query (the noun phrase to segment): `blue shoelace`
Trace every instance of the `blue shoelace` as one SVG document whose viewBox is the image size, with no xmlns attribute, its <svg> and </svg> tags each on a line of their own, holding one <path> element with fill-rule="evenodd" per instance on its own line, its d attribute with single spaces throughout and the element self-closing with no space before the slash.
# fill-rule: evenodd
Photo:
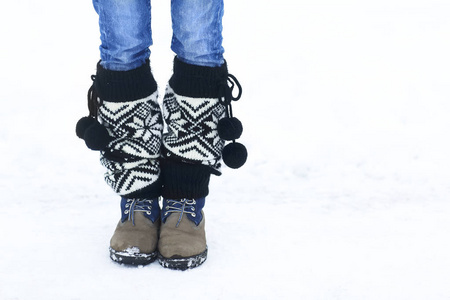
<svg viewBox="0 0 450 300">
<path fill-rule="evenodd" d="M 196 216 L 196 210 L 195 206 L 196 204 L 196 200 L 192 199 L 184 199 L 176 200 L 166 199 L 166 203 L 164 209 L 165 211 L 164 216 L 166 216 L 170 214 L 171 213 L 180 213 L 176 227 L 178 227 L 183 217 L 183 214 L 190 214 L 194 219 Z"/>
<path fill-rule="evenodd" d="M 151 212 L 154 200 L 144 199 L 126 199 L 125 209 L 123 213 L 123 214 L 129 218 L 127 219 L 132 221 L 133 225 L 135 225 L 134 219 L 135 213 L 136 212 L 142 212 L 150 216 L 152 212 Z"/>
</svg>

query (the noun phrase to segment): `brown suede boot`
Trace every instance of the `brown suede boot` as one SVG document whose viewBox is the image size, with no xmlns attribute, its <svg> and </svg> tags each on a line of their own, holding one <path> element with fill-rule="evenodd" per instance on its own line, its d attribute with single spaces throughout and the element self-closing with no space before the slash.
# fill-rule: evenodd
<svg viewBox="0 0 450 300">
<path fill-rule="evenodd" d="M 135 265 L 145 265 L 154 261 L 157 256 L 157 252 L 158 236 L 160 224 L 158 200 L 143 200 L 122 198 L 121 206 L 122 210 L 122 217 L 117 226 L 110 242 L 110 256 L 112 260 L 121 263 Z"/>
<path fill-rule="evenodd" d="M 203 211 L 201 210 L 204 205 L 205 198 L 193 200 L 182 199 L 180 200 L 163 200 L 163 211 L 161 229 L 158 247 L 159 252 L 158 259 L 160 264 L 164 267 L 179 270 L 184 270 L 194 268 L 202 264 L 207 259 L 207 250 L 205 230 L 205 220 Z"/>
</svg>

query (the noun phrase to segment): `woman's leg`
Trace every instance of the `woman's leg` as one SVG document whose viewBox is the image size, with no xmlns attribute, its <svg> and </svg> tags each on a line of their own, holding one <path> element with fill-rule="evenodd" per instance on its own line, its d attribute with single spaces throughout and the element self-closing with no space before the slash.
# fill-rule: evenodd
<svg viewBox="0 0 450 300">
<path fill-rule="evenodd" d="M 162 192 L 163 200 L 161 233 L 158 247 L 160 264 L 171 269 L 184 269 L 197 267 L 207 259 L 207 250 L 205 234 L 205 220 L 203 211 L 211 174 L 220 175 L 221 158 L 225 143 L 218 130 L 218 121 L 228 116 L 228 102 L 232 87 L 228 87 L 229 74 L 223 57 L 222 34 L 223 0 L 172 0 L 172 16 L 173 32 L 172 49 L 177 55 L 174 61 L 173 74 L 167 86 L 163 103 L 163 115 L 168 128 L 163 137 L 161 167 L 163 186 Z"/>
<path fill-rule="evenodd" d="M 186 63 L 202 66 L 216 67 L 221 66 L 224 62 L 223 56 L 224 50 L 222 46 L 223 37 L 222 36 L 222 19 L 224 12 L 224 7 L 223 0 L 172 0 L 171 4 L 172 26 L 173 30 L 172 49 L 180 60 Z"/>
<path fill-rule="evenodd" d="M 149 48 L 152 44 L 151 19 L 151 7 L 150 0 L 93 0 L 94 7 L 99 16 L 99 23 L 101 44 L 100 48 L 101 64 L 105 69 L 117 71 L 125 71 L 134 69 L 144 64 L 151 54 Z"/>
<path fill-rule="evenodd" d="M 110 244 L 110 256 L 115 261 L 128 264 L 146 264 L 155 260 L 160 220 L 158 203 L 161 192 L 160 167 L 159 162 L 162 130 L 163 126 L 161 112 L 158 103 L 157 85 L 153 77 L 149 64 L 150 46 L 152 42 L 150 24 L 150 0 L 93 0 L 94 6 L 99 15 L 99 23 L 101 35 L 101 44 L 100 48 L 101 60 L 98 65 L 96 75 L 92 77 L 94 81 L 89 93 L 89 116 L 81 119 L 77 126 L 77 135 L 85 140 L 88 147 L 101 152 L 101 163 L 106 169 L 105 180 L 121 198 L 122 217 L 118 223 Z"/>
</svg>

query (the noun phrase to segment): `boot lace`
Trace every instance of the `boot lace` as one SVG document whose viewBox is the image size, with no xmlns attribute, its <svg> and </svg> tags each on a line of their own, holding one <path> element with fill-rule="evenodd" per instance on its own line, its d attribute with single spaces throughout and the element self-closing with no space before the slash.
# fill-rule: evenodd
<svg viewBox="0 0 450 300">
<path fill-rule="evenodd" d="M 129 221 L 130 220 L 131 220 L 133 225 L 135 225 L 135 212 L 142 212 L 147 215 L 150 216 L 152 212 L 151 212 L 154 201 L 155 200 L 149 199 L 126 199 L 125 209 L 123 213 Z"/>
<path fill-rule="evenodd" d="M 183 217 L 183 214 L 190 214 L 194 219 L 196 216 L 196 210 L 195 206 L 196 204 L 196 200 L 194 199 L 185 199 L 175 200 L 167 199 L 166 201 L 165 212 L 165 216 L 169 215 L 171 213 L 180 213 L 180 214 L 176 227 L 178 227 Z"/>
</svg>

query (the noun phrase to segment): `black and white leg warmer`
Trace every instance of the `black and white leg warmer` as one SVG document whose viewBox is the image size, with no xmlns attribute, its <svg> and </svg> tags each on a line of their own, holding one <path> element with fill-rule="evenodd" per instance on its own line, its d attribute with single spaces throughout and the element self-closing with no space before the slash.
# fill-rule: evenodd
<svg viewBox="0 0 450 300">
<path fill-rule="evenodd" d="M 89 148 L 101 151 L 101 164 L 106 167 L 105 180 L 117 194 L 127 197 L 136 197 L 153 198 L 161 195 L 160 166 L 159 162 L 163 124 L 161 112 L 157 100 L 158 95 L 156 83 L 151 73 L 149 62 L 138 68 L 130 71 L 112 71 L 104 69 L 99 63 L 97 67 L 97 75 L 93 77 L 94 83 L 88 96 L 89 102 L 90 116 L 81 119 L 77 125 L 77 135 L 84 139 Z"/>
<path fill-rule="evenodd" d="M 208 193 L 209 178 L 211 174 L 220 175 L 222 153 L 225 142 L 219 135 L 218 128 L 219 121 L 228 115 L 228 107 L 222 96 L 229 88 L 227 84 L 228 73 L 226 63 L 219 67 L 206 67 L 187 64 L 175 57 L 174 64 L 174 72 L 167 86 L 163 103 L 163 115 L 167 126 L 164 132 L 162 154 L 163 197 L 172 199 L 205 197 Z"/>
</svg>

